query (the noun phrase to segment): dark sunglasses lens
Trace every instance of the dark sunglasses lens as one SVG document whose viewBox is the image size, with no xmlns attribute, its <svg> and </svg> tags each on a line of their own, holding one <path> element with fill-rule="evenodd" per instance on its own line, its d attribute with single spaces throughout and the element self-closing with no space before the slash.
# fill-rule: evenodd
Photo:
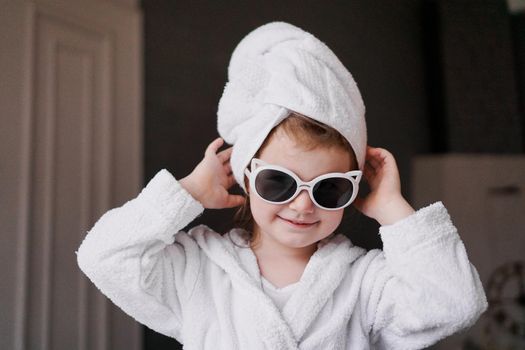
<svg viewBox="0 0 525 350">
<path fill-rule="evenodd" d="M 297 185 L 296 181 L 292 177 L 285 173 L 277 170 L 267 169 L 259 172 L 255 180 L 255 186 L 256 190 L 264 199 L 275 202 L 281 202 L 287 200 L 295 193 Z"/>
<path fill-rule="evenodd" d="M 349 201 L 353 193 L 353 185 L 350 180 L 343 178 L 329 178 L 322 180 L 315 185 L 313 189 L 314 198 L 319 204 L 327 208 L 336 208 L 341 207 Z"/>
</svg>

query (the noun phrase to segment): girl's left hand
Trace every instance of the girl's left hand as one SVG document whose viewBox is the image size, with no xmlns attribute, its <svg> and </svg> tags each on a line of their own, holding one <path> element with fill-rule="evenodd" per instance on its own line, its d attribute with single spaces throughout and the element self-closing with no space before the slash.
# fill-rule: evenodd
<svg viewBox="0 0 525 350">
<path fill-rule="evenodd" d="M 385 149 L 367 146 L 367 150 L 363 175 L 370 187 L 371 192 L 364 198 L 356 198 L 354 205 L 357 209 L 367 216 L 375 219 L 382 225 L 391 224 L 415 212 L 414 210 L 402 196 L 401 191 L 399 172 L 396 162 L 392 154 Z"/>
</svg>

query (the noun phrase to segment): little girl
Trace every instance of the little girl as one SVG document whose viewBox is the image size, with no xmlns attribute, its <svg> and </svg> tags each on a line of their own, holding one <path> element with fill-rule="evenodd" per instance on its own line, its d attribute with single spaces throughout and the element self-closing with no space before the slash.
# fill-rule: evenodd
<svg viewBox="0 0 525 350">
<path fill-rule="evenodd" d="M 135 199 L 105 213 L 88 233 L 77 252 L 79 266 L 95 285 L 119 307 L 139 322 L 158 332 L 176 339 L 188 349 L 421 349 L 472 325 L 487 308 L 487 301 L 476 269 L 469 261 L 463 244 L 444 206 L 440 201 L 415 211 L 401 195 L 399 173 L 393 155 L 385 149 L 367 146 L 363 103 L 354 80 L 334 54 L 314 36 L 288 23 L 274 22 L 258 28 L 246 36 L 235 49 L 230 63 L 226 87 L 219 103 L 218 129 L 221 136 L 209 144 L 202 160 L 188 176 L 177 181 L 167 169 L 160 170 Z M 333 235 L 349 205 L 378 221 L 384 249 L 366 250 L 356 246 L 344 235 Z M 180 231 L 205 210 L 238 207 L 245 225 L 222 234 L 204 225 Z M 372 191 L 364 198 L 357 198 L 359 182 L 364 177 Z M 233 195 L 227 191 L 236 183 L 245 191 L 244 195 Z M 219 151 L 226 141 L 234 146 Z"/>
</svg>

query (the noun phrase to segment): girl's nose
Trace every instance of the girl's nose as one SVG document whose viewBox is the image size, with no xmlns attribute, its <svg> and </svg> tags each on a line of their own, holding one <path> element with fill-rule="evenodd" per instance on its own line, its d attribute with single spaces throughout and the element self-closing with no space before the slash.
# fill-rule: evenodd
<svg viewBox="0 0 525 350">
<path fill-rule="evenodd" d="M 312 201 L 307 190 L 303 189 L 298 195 L 297 197 L 292 200 L 289 204 L 290 208 L 296 211 L 297 212 L 306 213 L 310 213 L 314 211 L 314 207 L 315 205 Z"/>
</svg>

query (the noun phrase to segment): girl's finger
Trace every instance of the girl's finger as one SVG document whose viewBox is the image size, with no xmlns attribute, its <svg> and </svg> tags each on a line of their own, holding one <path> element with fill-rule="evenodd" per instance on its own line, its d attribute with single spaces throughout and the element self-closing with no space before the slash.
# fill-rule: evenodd
<svg viewBox="0 0 525 350">
<path fill-rule="evenodd" d="M 366 163 L 364 169 L 365 172 L 370 173 L 375 173 L 375 169 L 370 163 Z"/>
<path fill-rule="evenodd" d="M 231 164 L 232 163 L 229 162 L 225 163 L 224 168 L 224 169 L 226 173 L 226 174 L 230 175 L 232 173 Z"/>
<path fill-rule="evenodd" d="M 371 158 L 367 160 L 366 164 L 368 164 L 375 170 L 377 170 L 381 165 L 381 163 L 377 160 L 373 158 Z"/>
<path fill-rule="evenodd" d="M 363 173 L 366 180 L 368 182 L 370 181 L 376 177 L 376 172 L 374 170 L 366 169 L 365 169 Z"/>
<path fill-rule="evenodd" d="M 229 160 L 230 156 L 231 158 L 231 152 L 232 154 L 233 147 L 230 147 L 222 151 L 217 154 L 218 158 L 224 163 Z"/>
<path fill-rule="evenodd" d="M 210 156 L 210 155 L 214 155 L 216 154 L 218 149 L 222 146 L 223 142 L 223 140 L 220 136 L 219 138 L 217 138 L 209 144 L 205 152 L 205 155 Z"/>
<path fill-rule="evenodd" d="M 372 158 L 377 159 L 383 161 L 388 157 L 389 153 L 386 149 L 380 148 L 367 148 L 367 158 Z"/>
<path fill-rule="evenodd" d="M 371 155 L 375 155 L 381 152 L 381 148 L 375 147 L 367 146 L 367 154 Z"/>
<path fill-rule="evenodd" d="M 236 182 L 235 178 L 234 178 L 233 174 L 231 175 L 229 175 L 228 178 L 227 188 L 229 188 L 233 186 Z"/>
<path fill-rule="evenodd" d="M 234 176 L 233 177 L 233 173 L 231 176 L 231 180 L 232 180 L 231 186 L 234 186 L 237 182 Z"/>
<path fill-rule="evenodd" d="M 385 158 L 386 157 L 386 153 L 384 150 L 377 148 L 376 149 L 370 150 L 367 151 L 367 153 L 366 158 L 379 159 Z"/>
<path fill-rule="evenodd" d="M 230 195 L 227 200 L 226 207 L 230 208 L 242 205 L 244 203 L 245 199 L 243 196 L 239 195 Z"/>
<path fill-rule="evenodd" d="M 378 148 L 377 151 L 377 153 L 373 153 L 376 158 L 379 159 L 383 162 L 384 162 L 389 158 L 393 158 L 393 157 L 392 153 L 387 150 L 383 148 Z"/>
</svg>

